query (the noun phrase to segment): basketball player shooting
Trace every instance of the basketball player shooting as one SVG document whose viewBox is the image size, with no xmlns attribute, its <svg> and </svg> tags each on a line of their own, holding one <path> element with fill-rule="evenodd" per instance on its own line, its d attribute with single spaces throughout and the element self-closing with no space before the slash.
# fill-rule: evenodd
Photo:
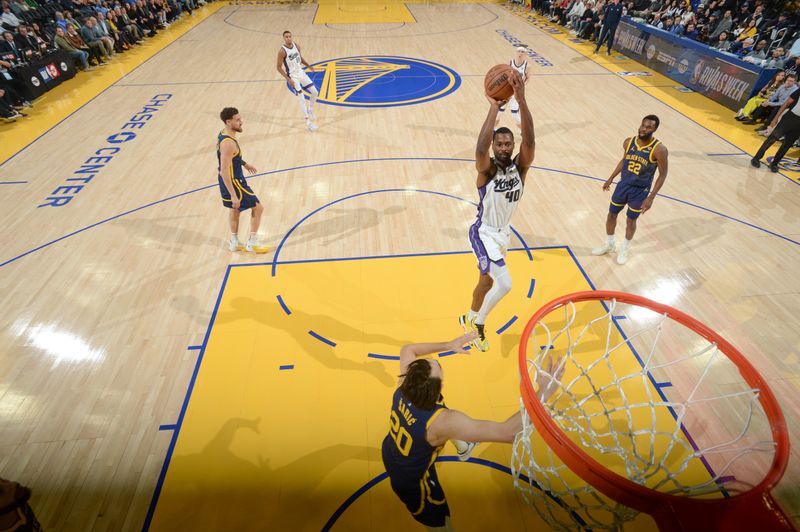
<svg viewBox="0 0 800 532">
<path fill-rule="evenodd" d="M 277 70 L 281 75 L 294 90 L 302 112 L 305 118 L 308 130 L 313 132 L 319 128 L 313 123 L 316 119 L 313 108 L 318 96 L 318 92 L 313 83 L 304 70 L 303 66 L 311 68 L 309 64 L 302 56 L 299 46 L 293 42 L 293 37 L 291 32 L 287 30 L 283 34 L 284 43 L 278 51 L 277 62 Z M 307 103 L 303 91 L 309 92 L 310 98 Z"/>
<path fill-rule="evenodd" d="M 485 322 L 490 312 L 511 289 L 511 276 L 504 260 L 510 237 L 510 220 L 522 195 L 527 173 L 533 161 L 535 144 L 533 120 L 526 100 L 524 83 L 516 71 L 512 71 L 508 79 L 513 89 L 513 95 L 518 103 L 521 122 L 521 145 L 519 153 L 512 157 L 515 146 L 514 134 L 508 128 L 502 127 L 493 132 L 493 128 L 501 103 L 487 94 L 490 107 L 487 116 L 480 132 L 476 148 L 477 185 L 479 196 L 479 202 L 476 220 L 469 229 L 469 240 L 478 262 L 479 278 L 473 292 L 471 308 L 467 314 L 460 316 L 459 322 L 466 332 L 475 331 L 479 334 L 471 343 L 478 350 L 487 352 L 489 345 L 485 335 Z M 494 156 L 489 156 L 490 145 Z"/>
</svg>

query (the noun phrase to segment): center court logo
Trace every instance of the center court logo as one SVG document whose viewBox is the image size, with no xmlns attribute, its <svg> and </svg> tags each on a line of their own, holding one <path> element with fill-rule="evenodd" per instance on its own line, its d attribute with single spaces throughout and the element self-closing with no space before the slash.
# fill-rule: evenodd
<svg viewBox="0 0 800 532">
<path fill-rule="evenodd" d="M 328 60 L 311 65 L 312 70 L 306 71 L 319 91 L 318 101 L 329 104 L 352 107 L 388 107 L 418 104 L 434 100 L 450 94 L 459 88 L 461 80 L 458 74 L 450 68 L 425 60 L 394 56 L 358 56 Z"/>
</svg>

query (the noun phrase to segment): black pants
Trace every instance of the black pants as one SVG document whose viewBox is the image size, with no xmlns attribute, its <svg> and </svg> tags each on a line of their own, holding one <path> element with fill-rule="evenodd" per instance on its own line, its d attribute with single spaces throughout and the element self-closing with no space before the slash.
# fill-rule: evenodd
<svg viewBox="0 0 800 532">
<path fill-rule="evenodd" d="M 614 26 L 603 25 L 599 36 L 597 40 L 597 44 L 595 50 L 598 51 L 602 46 L 605 41 L 607 41 L 607 49 L 610 54 L 612 48 L 615 35 L 618 25 L 612 25 Z"/>
<path fill-rule="evenodd" d="M 767 150 L 783 136 L 783 141 L 772 161 L 770 166 L 777 166 L 786 153 L 800 136 L 800 116 L 796 115 L 792 111 L 788 111 L 782 118 L 771 134 L 766 139 L 754 157 L 754 159 L 759 160 L 764 157 Z"/>
<path fill-rule="evenodd" d="M 751 118 L 753 121 L 757 121 L 762 120 L 766 123 L 770 123 L 779 109 L 779 107 L 770 106 L 766 106 L 760 105 L 752 112 Z"/>
</svg>

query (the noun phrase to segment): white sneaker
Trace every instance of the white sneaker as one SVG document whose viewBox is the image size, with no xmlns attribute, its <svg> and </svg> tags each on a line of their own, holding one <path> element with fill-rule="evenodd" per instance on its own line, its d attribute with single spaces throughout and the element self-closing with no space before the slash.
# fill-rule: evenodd
<svg viewBox="0 0 800 532">
<path fill-rule="evenodd" d="M 615 244 L 607 242 L 602 246 L 597 248 L 592 249 L 592 254 L 598 256 L 606 254 L 610 252 L 615 252 L 616 250 Z"/>
<path fill-rule="evenodd" d="M 228 243 L 229 249 L 229 251 L 233 252 L 240 251 L 244 249 L 244 245 L 237 239 L 230 239 Z"/>
<path fill-rule="evenodd" d="M 318 128 L 311 120 L 307 120 L 307 128 L 309 131 L 314 132 L 318 130 Z"/>
<path fill-rule="evenodd" d="M 270 250 L 268 247 L 256 241 L 248 240 L 247 245 L 246 243 L 245 250 L 248 252 L 253 252 L 257 254 L 261 254 L 266 253 Z"/>
<path fill-rule="evenodd" d="M 468 446 L 467 450 L 463 453 L 457 452 L 459 460 L 463 462 L 468 460 L 470 458 L 473 451 L 477 446 L 479 442 L 465 442 Z"/>
<path fill-rule="evenodd" d="M 617 264 L 622 265 L 626 263 L 628 258 L 629 250 L 629 248 L 625 246 L 622 246 L 617 256 L 617 261 L 616 259 Z"/>
</svg>

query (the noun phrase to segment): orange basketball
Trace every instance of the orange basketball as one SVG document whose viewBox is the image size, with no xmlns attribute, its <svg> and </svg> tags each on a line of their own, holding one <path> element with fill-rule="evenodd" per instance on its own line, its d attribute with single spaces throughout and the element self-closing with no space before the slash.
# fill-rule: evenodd
<svg viewBox="0 0 800 532">
<path fill-rule="evenodd" d="M 499 101 L 506 100 L 513 95 L 513 88 L 508 80 L 513 74 L 513 70 L 511 66 L 507 64 L 498 64 L 491 68 L 486 74 L 484 84 L 487 95 Z"/>
</svg>

